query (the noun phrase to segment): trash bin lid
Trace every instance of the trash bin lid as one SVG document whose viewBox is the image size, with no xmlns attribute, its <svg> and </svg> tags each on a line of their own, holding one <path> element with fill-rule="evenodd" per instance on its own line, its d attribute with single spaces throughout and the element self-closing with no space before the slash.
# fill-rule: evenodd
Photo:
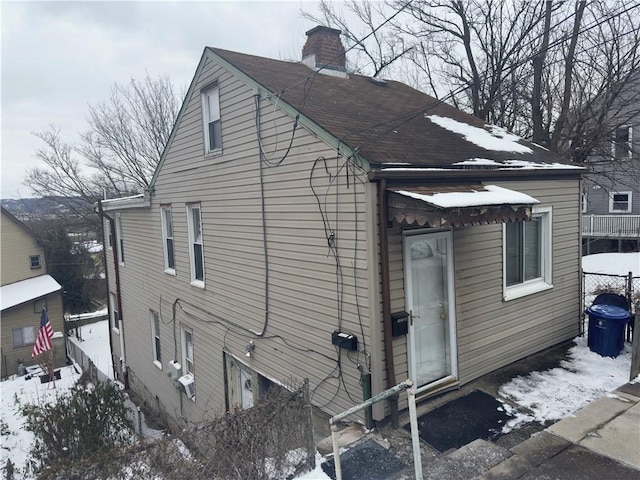
<svg viewBox="0 0 640 480">
<path fill-rule="evenodd" d="M 626 310 L 620 307 L 612 305 L 604 304 L 596 304 L 588 308 L 587 311 L 589 314 L 593 314 L 598 317 L 613 320 L 626 320 L 630 317 L 630 313 Z"/>
</svg>

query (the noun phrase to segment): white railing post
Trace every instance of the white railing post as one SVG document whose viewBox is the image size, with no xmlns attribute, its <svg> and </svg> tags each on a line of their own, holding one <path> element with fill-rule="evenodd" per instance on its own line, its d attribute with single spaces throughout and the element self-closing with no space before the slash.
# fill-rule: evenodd
<svg viewBox="0 0 640 480">
<path fill-rule="evenodd" d="M 380 401 L 407 389 L 411 391 L 413 387 L 413 382 L 409 379 L 380 393 L 359 404 L 352 407 L 330 418 L 329 421 L 331 432 L 334 457 L 334 465 L 336 476 L 336 480 L 342 480 L 341 464 L 339 454 L 339 447 L 337 437 L 337 422 L 342 419 Z M 416 445 L 414 445 L 414 462 L 417 470 L 419 463 L 421 472 L 421 459 L 419 446 L 419 442 L 417 445 L 417 458 L 416 455 Z M 410 410 L 412 402 L 414 411 L 413 414 L 415 417 L 415 390 L 414 392 L 413 402 L 409 399 Z M 412 434 L 413 436 L 414 422 L 417 433 L 417 416 L 415 420 L 411 422 Z M 422 476 L 415 478 L 422 480 Z"/>
<path fill-rule="evenodd" d="M 416 404 L 415 400 L 416 390 L 412 381 L 411 385 L 408 389 L 408 402 L 410 418 L 410 422 L 412 442 L 414 460 L 415 476 L 416 480 L 423 480 L 422 471 L 421 456 L 419 434 L 417 418 Z"/>
</svg>

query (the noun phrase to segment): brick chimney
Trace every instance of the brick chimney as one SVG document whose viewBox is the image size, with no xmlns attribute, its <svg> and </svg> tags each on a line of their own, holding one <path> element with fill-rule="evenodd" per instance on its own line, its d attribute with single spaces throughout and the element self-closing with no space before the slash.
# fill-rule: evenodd
<svg viewBox="0 0 640 480">
<path fill-rule="evenodd" d="M 319 73 L 342 77 L 346 77 L 345 58 L 345 50 L 340 38 L 341 32 L 342 31 L 324 26 L 318 26 L 306 32 L 307 40 L 302 50 L 302 63 L 315 70 L 322 68 Z"/>
</svg>

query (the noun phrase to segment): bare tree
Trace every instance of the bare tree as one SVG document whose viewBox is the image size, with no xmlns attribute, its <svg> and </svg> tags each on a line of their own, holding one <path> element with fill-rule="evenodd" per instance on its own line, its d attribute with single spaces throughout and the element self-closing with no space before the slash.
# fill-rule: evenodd
<svg viewBox="0 0 640 480">
<path fill-rule="evenodd" d="M 138 193 L 148 186 L 161 155 L 171 133 L 182 100 L 176 93 L 168 77 L 151 78 L 147 76 L 143 81 L 132 79 L 128 85 L 115 84 L 107 101 L 89 107 L 88 131 L 81 135 L 81 141 L 77 146 L 62 141 L 59 129 L 52 125 L 48 129 L 34 134 L 45 144 L 35 152 L 45 166 L 31 169 L 27 173 L 25 182 L 39 197 L 59 197 L 59 201 L 73 213 L 79 216 L 85 216 L 91 212 L 91 205 L 105 194 L 112 198 Z"/>
<path fill-rule="evenodd" d="M 637 162 L 628 162 L 611 150 L 612 140 L 620 129 L 640 118 L 640 24 L 640 1 L 565 2 L 550 0 L 544 2 L 485 0 L 414 0 L 408 4 L 402 0 L 386 0 L 386 8 L 377 7 L 378 17 L 372 17 L 365 6 L 350 5 L 348 21 L 337 13 L 333 6 L 323 1 L 320 17 L 305 16 L 341 29 L 349 45 L 353 45 L 360 66 L 373 66 L 373 71 L 400 77 L 415 87 L 485 120 L 503 127 L 573 160 L 587 163 L 588 170 L 598 173 L 611 170 L 612 163 L 618 163 L 614 171 L 640 169 Z M 377 33 L 376 42 L 364 45 L 359 38 L 372 31 L 394 12 L 402 12 Z M 393 69 L 389 69 L 389 59 L 393 59 Z M 629 172 L 640 179 L 640 172 Z"/>
</svg>

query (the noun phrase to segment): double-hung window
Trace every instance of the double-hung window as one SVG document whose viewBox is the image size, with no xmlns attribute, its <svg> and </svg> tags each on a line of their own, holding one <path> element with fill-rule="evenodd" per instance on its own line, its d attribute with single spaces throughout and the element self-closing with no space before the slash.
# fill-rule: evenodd
<svg viewBox="0 0 640 480">
<path fill-rule="evenodd" d="M 114 293 L 110 293 L 110 298 L 109 298 L 111 310 L 111 326 L 114 332 L 119 333 L 120 323 L 120 316 L 118 308 L 119 308 L 118 304 L 117 295 Z"/>
<path fill-rule="evenodd" d="M 552 237 L 551 233 L 552 217 L 551 208 L 534 208 L 531 219 L 527 221 L 506 223 L 504 227 L 503 257 L 504 283 L 504 299 L 509 300 L 551 288 L 552 284 L 551 266 L 552 262 Z"/>
<path fill-rule="evenodd" d="M 104 224 L 105 231 L 107 234 L 106 241 L 107 239 L 107 246 L 108 250 L 113 248 L 113 238 L 111 225 L 111 221 L 107 220 L 105 220 L 105 226 Z"/>
<path fill-rule="evenodd" d="M 616 128 L 614 140 L 612 150 L 613 148 L 613 154 L 616 159 L 621 159 L 630 158 L 632 154 L 632 126 L 627 125 Z"/>
<path fill-rule="evenodd" d="M 36 339 L 36 329 L 32 326 L 24 327 L 13 329 L 12 332 L 13 347 L 18 348 L 34 344 Z"/>
<path fill-rule="evenodd" d="M 205 278 L 204 275 L 204 258 L 202 232 L 201 211 L 200 204 L 188 204 L 187 207 L 189 245 L 191 279 L 191 284 L 200 287 L 204 287 Z"/>
<path fill-rule="evenodd" d="M 116 245 L 117 249 L 118 261 L 123 265 L 125 261 L 124 250 L 124 244 L 123 237 L 122 222 L 121 215 L 117 212 L 115 221 L 116 221 L 115 229 L 116 231 Z"/>
<path fill-rule="evenodd" d="M 202 91 L 202 103 L 205 149 L 205 153 L 210 153 L 222 148 L 221 122 L 220 115 L 219 92 L 218 83 Z"/>
<path fill-rule="evenodd" d="M 183 327 L 182 332 L 183 373 L 185 374 L 191 374 L 195 376 L 194 349 L 193 333 L 192 330 Z"/>
<path fill-rule="evenodd" d="M 151 321 L 152 344 L 153 354 L 153 362 L 158 368 L 162 369 L 161 351 L 160 332 L 160 317 L 158 313 L 154 311 L 150 311 Z"/>
<path fill-rule="evenodd" d="M 632 194 L 631 190 L 626 192 L 611 192 L 609 195 L 609 213 L 630 213 L 632 210 Z"/>
<path fill-rule="evenodd" d="M 174 238 L 173 231 L 172 209 L 170 205 L 161 206 L 162 230 L 163 240 L 164 258 L 165 272 L 171 274 L 175 274 Z"/>
</svg>

